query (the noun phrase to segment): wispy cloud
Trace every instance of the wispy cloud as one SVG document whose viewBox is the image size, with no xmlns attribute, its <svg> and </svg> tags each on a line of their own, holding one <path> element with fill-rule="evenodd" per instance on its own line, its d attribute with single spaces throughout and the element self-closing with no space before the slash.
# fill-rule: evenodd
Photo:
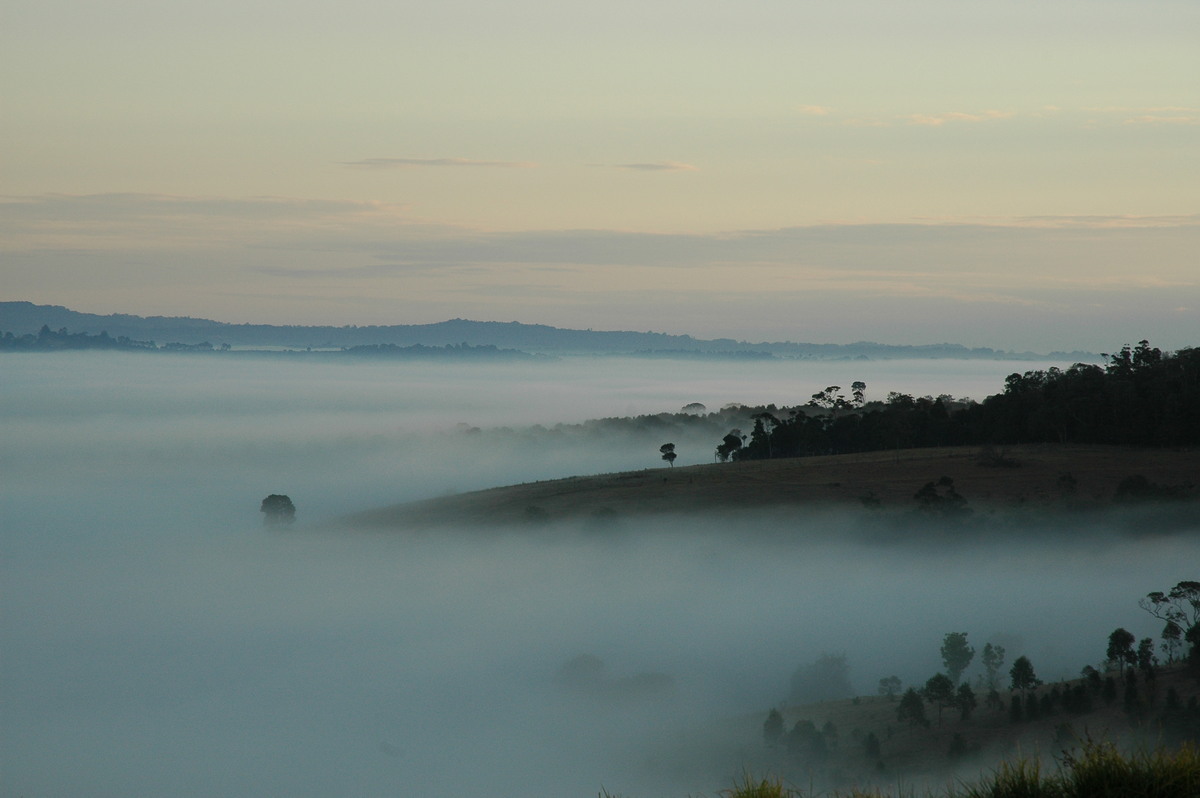
<svg viewBox="0 0 1200 798">
<path fill-rule="evenodd" d="M 1137 216 L 1133 215 L 1046 215 L 1021 217 L 1017 221 L 1018 225 L 1036 227 L 1103 229 L 1126 228 L 1168 228 L 1185 227 L 1194 228 L 1200 225 L 1200 214 L 1184 214 L 1180 215 Z"/>
<path fill-rule="evenodd" d="M 940 127 L 948 123 L 979 123 L 1014 117 L 1014 113 L 995 110 L 988 110 L 980 113 L 950 112 L 931 115 L 923 114 L 912 114 L 905 117 L 910 124 L 916 125 Z"/>
<path fill-rule="evenodd" d="M 825 106 L 813 105 L 803 105 L 797 107 L 797 111 L 803 114 L 818 116 L 826 116 L 831 113 L 831 109 Z"/>
<path fill-rule="evenodd" d="M 1081 109 L 1088 113 L 1123 117 L 1122 123 L 1126 125 L 1200 125 L 1200 108 L 1185 106 L 1159 106 L 1141 107 L 1119 106 L 1090 106 Z"/>
<path fill-rule="evenodd" d="M 1131 117 L 1124 120 L 1124 124 L 1131 125 L 1154 125 L 1171 124 L 1194 125 L 1200 124 L 1200 114 L 1187 115 L 1181 114 L 1173 115 L 1151 114 L 1146 114 L 1138 116 Z"/>
<path fill-rule="evenodd" d="M 357 168 L 378 169 L 388 169 L 422 167 L 482 167 L 505 168 L 535 168 L 537 164 L 529 162 L 495 161 L 460 158 L 401 158 L 381 157 L 341 163 L 346 166 Z"/>
<path fill-rule="evenodd" d="M 648 171 L 652 172 L 661 171 L 698 171 L 698 167 L 685 163 L 670 161 L 663 162 L 628 163 L 620 164 L 603 165 L 597 164 L 597 166 L 608 166 L 612 168 L 629 171 Z"/>
<path fill-rule="evenodd" d="M 275 241 L 281 237 L 327 235 L 337 238 L 349 229 L 364 232 L 402 228 L 409 230 L 441 230 L 441 226 L 429 225 L 410 216 L 406 205 L 375 201 L 355 201 L 274 197 L 217 197 L 126 193 L 80 195 L 0 196 L 0 249 L 10 251 L 37 249 L 82 249 L 212 247 L 235 241 L 245 245 Z"/>
</svg>

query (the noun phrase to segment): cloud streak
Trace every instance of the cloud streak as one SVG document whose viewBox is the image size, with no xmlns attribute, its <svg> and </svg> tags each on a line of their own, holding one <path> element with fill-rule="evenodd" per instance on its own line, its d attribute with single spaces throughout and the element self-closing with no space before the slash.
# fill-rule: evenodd
<svg viewBox="0 0 1200 798">
<path fill-rule="evenodd" d="M 666 161 L 662 162 L 651 162 L 629 163 L 605 165 L 598 165 L 625 171 L 656 172 L 687 171 L 698 171 L 698 167 L 686 163 L 671 161 Z"/>
<path fill-rule="evenodd" d="M 939 127 L 949 123 L 979 123 L 1005 119 L 1013 117 L 1015 113 L 996 110 L 988 110 L 980 113 L 948 112 L 933 115 L 923 114 L 910 114 L 906 118 L 910 124 L 915 125 Z"/>
<path fill-rule="evenodd" d="M 456 157 L 444 158 L 409 158 L 377 157 L 341 163 L 342 165 L 354 168 L 371 169 L 399 169 L 419 167 L 471 167 L 494 168 L 517 168 L 521 169 L 536 168 L 536 163 L 524 162 L 480 160 Z"/>
</svg>

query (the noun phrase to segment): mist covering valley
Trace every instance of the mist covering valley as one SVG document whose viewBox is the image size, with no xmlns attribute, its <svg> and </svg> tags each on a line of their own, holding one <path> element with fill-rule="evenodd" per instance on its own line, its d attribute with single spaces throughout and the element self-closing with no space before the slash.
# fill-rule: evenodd
<svg viewBox="0 0 1200 798">
<path fill-rule="evenodd" d="M 826 386 L 864 380 L 873 399 L 894 392 L 978 398 L 999 391 L 1008 372 L 1070 364 L 990 361 L 729 362 L 580 358 L 512 364 L 290 362 L 272 359 L 60 353 L 0 358 L 0 499 L 3 795 L 595 795 L 601 788 L 635 798 L 715 793 L 756 760 L 765 710 L 788 698 L 790 675 L 824 653 L 845 654 L 854 688 L 867 695 L 884 675 L 919 684 L 939 669 L 939 643 L 948 631 L 969 631 L 973 643 L 1001 642 L 1013 657 L 1027 655 L 1047 682 L 1103 660 L 1105 637 L 1117 625 L 1155 637 L 1162 626 L 1136 608 L 1137 598 L 1193 576 L 1200 549 L 1193 534 L 1130 536 L 1101 522 L 1086 537 L 1043 528 L 971 545 L 875 544 L 838 537 L 843 518 L 825 512 L 786 520 L 747 513 L 735 521 L 681 516 L 623 523 L 619 536 L 550 528 L 524 533 L 411 535 L 327 531 L 320 522 L 373 507 L 511 483 L 662 466 L 656 430 L 608 437 L 579 424 L 590 419 L 677 411 L 690 403 L 798 404 Z M 299 509 L 295 527 L 264 529 L 258 503 L 269 493 L 287 493 Z M 674 436 L 679 466 L 711 462 L 719 436 Z M 561 670 L 584 654 L 603 664 L 596 689 L 571 689 Z M 937 474 L 913 474 L 914 490 Z"/>
</svg>

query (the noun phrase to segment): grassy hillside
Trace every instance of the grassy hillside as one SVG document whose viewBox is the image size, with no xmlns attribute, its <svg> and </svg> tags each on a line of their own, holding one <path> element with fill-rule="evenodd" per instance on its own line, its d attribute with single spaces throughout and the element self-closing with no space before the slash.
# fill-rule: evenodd
<svg viewBox="0 0 1200 798">
<path fill-rule="evenodd" d="M 908 450 L 773 460 L 746 461 L 576 477 L 504 487 L 362 512 L 342 520 L 357 527 L 411 529 L 453 525 L 527 525 L 532 523 L 593 521 L 662 514 L 782 509 L 817 510 L 833 507 L 869 508 L 904 513 L 919 506 L 913 495 L 926 483 L 946 477 L 976 516 L 1017 508 L 1071 509 L 1105 507 L 1113 503 L 1123 480 L 1140 475 L 1152 486 L 1200 485 L 1200 450 L 1060 445 L 1014 446 L 1000 451 L 973 447 Z"/>
</svg>

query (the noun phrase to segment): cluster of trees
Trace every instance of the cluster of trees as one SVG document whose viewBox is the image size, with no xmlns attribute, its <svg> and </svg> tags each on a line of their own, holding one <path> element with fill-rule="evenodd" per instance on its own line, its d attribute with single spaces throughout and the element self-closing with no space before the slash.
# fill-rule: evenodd
<svg viewBox="0 0 1200 798">
<path fill-rule="evenodd" d="M 716 449 L 717 460 L 748 460 L 846 453 L 886 449 L 968 445 L 998 445 L 1047 442 L 1087 444 L 1176 445 L 1200 443 L 1200 349 L 1190 347 L 1168 354 L 1142 341 L 1135 347 L 1125 346 L 1117 354 L 1105 355 L 1104 365 L 1078 363 L 1065 370 L 1057 368 L 1013 374 L 1006 379 L 1003 392 L 978 402 L 890 393 L 885 402 L 865 402 L 866 384 L 855 381 L 848 398 L 837 385 L 814 394 L 806 404 L 785 410 L 765 409 L 752 415 L 754 425 L 748 436 L 736 429 L 727 434 Z"/>
<path fill-rule="evenodd" d="M 915 725 L 929 726 L 925 710 L 926 701 L 937 708 L 939 726 L 945 709 L 953 709 L 959 713 L 961 720 L 968 720 L 978 705 L 976 690 L 966 681 L 962 680 L 963 675 L 974 659 L 976 651 L 969 643 L 967 632 L 951 632 L 944 636 L 941 649 L 944 671 L 931 676 L 922 688 L 910 687 L 903 695 L 897 708 L 897 720 Z M 1000 677 L 1007 652 L 1002 646 L 986 643 L 981 655 L 984 672 L 977 681 L 977 688 L 986 691 L 986 706 L 999 709 L 1002 705 L 999 693 Z M 1011 689 L 1024 692 L 1040 684 L 1029 658 L 1022 656 L 1015 660 L 1009 672 Z M 880 680 L 879 692 L 893 701 L 901 685 L 899 677 L 891 676 Z"/>
<path fill-rule="evenodd" d="M 133 340 L 125 336 L 112 337 L 105 331 L 92 336 L 85 332 L 69 333 L 65 327 L 55 331 L 44 324 L 37 334 L 16 335 L 8 331 L 0 333 L 0 351 L 44 351 L 98 349 L 119 350 L 153 350 L 159 347 L 152 341 Z M 204 344 L 211 351 L 211 344 Z"/>
<path fill-rule="evenodd" d="M 1162 647 L 1168 658 L 1168 662 L 1175 662 L 1186 644 L 1189 648 L 1188 661 L 1200 674 L 1200 582 L 1189 580 L 1179 582 L 1167 592 L 1154 591 L 1138 602 L 1139 606 L 1156 618 L 1166 622 L 1161 634 Z"/>
<path fill-rule="evenodd" d="M 764 740 L 769 747 L 782 746 L 791 754 L 811 762 L 821 762 L 840 745 L 838 726 L 831 721 L 827 721 L 820 729 L 809 719 L 798 720 L 786 734 L 783 716 L 777 709 L 772 709 L 763 725 Z"/>
<path fill-rule="evenodd" d="M 542 356 L 536 355 L 513 349 L 502 349 L 490 344 L 474 345 L 464 342 L 460 344 L 450 344 L 442 346 L 432 346 L 417 344 L 405 346 L 393 344 L 382 344 L 360 345 L 342 348 L 340 351 L 350 355 L 362 357 L 378 357 L 404 359 L 442 359 L 446 358 L 467 359 L 485 359 L 526 360 L 537 359 Z"/>
<path fill-rule="evenodd" d="M 1158 644 L 1149 636 L 1140 640 L 1122 626 L 1109 635 L 1104 659 L 1098 668 L 1088 665 L 1081 670 L 1081 679 L 1044 686 L 1028 656 L 1019 656 L 1007 668 L 1005 647 L 988 642 L 978 657 L 984 671 L 971 683 L 963 677 L 977 657 L 966 632 L 946 632 L 940 648 L 943 669 L 924 682 L 904 689 L 900 678 L 893 675 L 879 679 L 878 694 L 898 703 L 895 710 L 897 722 L 927 728 L 935 721 L 940 727 L 947 709 L 957 714 L 959 721 L 968 721 L 981 703 L 978 694 L 984 694 L 983 705 L 994 714 L 1006 711 L 1012 724 L 1041 720 L 1057 715 L 1070 717 L 1089 714 L 1101 706 L 1120 706 L 1134 724 L 1153 718 L 1165 741 L 1200 740 L 1200 697 L 1193 695 L 1184 703 L 1173 684 L 1164 691 L 1157 683 L 1160 666 L 1183 663 L 1200 678 L 1200 582 L 1185 580 L 1166 591 L 1150 592 L 1138 605 L 1166 624 Z M 781 711 L 772 708 L 762 728 L 767 746 L 783 748 L 806 763 L 821 763 L 838 745 L 838 732 L 832 721 L 819 728 L 808 719 L 798 720 L 789 731 Z M 826 654 L 814 664 L 796 670 L 791 699 L 824 700 L 850 695 L 845 658 Z M 853 735 L 869 759 L 882 763 L 880 735 L 855 729 Z M 958 731 L 948 753 L 951 759 L 973 750 L 974 746 Z M 1059 729 L 1065 743 L 1071 736 L 1070 724 L 1062 721 Z M 1010 691 L 1007 702 L 1000 695 L 1001 688 Z M 825 690 L 813 689 L 822 681 L 828 682 Z"/>
</svg>

